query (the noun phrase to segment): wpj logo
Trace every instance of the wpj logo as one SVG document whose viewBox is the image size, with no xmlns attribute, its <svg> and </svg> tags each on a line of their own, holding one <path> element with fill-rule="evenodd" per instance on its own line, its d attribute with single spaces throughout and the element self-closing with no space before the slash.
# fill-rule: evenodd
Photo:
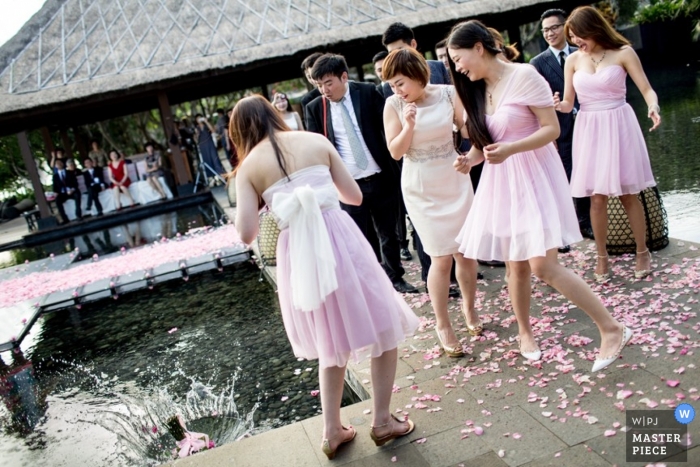
<svg viewBox="0 0 700 467">
<path fill-rule="evenodd" d="M 683 404 L 675 410 L 629 410 L 626 414 L 627 429 L 626 438 L 626 462 L 646 462 L 653 463 L 664 460 L 675 462 L 687 462 L 688 434 L 687 425 L 694 417 L 694 409 L 688 404 Z"/>
</svg>

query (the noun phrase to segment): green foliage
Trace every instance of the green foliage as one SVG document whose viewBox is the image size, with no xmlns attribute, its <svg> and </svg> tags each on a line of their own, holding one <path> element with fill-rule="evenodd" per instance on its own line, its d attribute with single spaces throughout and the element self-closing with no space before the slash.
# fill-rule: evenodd
<svg viewBox="0 0 700 467">
<path fill-rule="evenodd" d="M 639 24 L 668 21 L 681 17 L 697 18 L 697 15 L 700 10 L 700 0 L 650 0 L 650 3 L 639 10 L 635 16 L 634 21 Z"/>
<path fill-rule="evenodd" d="M 28 173 L 25 166 L 19 146 L 19 143 L 16 135 L 9 135 L 0 138 L 0 198 L 4 198 L 8 196 L 15 196 L 19 198 L 25 198 L 32 194 L 28 177 Z M 28 137 L 30 142 L 30 146 L 35 153 L 35 157 L 41 157 L 41 154 L 36 152 L 42 148 L 41 137 L 37 132 L 29 132 Z M 41 164 L 39 164 L 41 171 Z"/>
<path fill-rule="evenodd" d="M 628 24 L 633 20 L 636 13 L 640 6 L 639 0 L 615 0 L 614 2 L 616 9 L 617 7 L 618 15 L 617 24 L 622 25 Z"/>
</svg>

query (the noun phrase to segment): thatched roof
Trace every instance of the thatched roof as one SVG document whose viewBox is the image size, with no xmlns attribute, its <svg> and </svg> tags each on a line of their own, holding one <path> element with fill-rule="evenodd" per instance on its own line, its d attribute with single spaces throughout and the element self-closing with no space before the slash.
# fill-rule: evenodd
<svg viewBox="0 0 700 467">
<path fill-rule="evenodd" d="M 44 6 L 0 51 L 0 116 L 115 93 L 194 76 L 209 76 L 238 69 L 248 69 L 256 63 L 292 55 L 330 44 L 377 36 L 392 22 L 401 21 L 412 27 L 429 23 L 445 22 L 487 14 L 497 14 L 540 4 L 540 11 L 554 0 L 91 0 L 47 0 Z"/>
</svg>

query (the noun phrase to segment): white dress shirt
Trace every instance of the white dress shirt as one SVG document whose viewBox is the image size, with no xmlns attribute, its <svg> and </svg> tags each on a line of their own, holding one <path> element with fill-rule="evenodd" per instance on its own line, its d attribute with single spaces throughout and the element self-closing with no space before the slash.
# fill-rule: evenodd
<svg viewBox="0 0 700 467">
<path fill-rule="evenodd" d="M 554 55 L 558 63 L 561 65 L 561 59 L 560 54 L 563 50 L 565 54 L 565 58 L 568 58 L 571 53 L 570 47 L 568 43 L 566 43 L 565 47 L 562 49 L 557 49 L 552 46 L 549 47 L 549 49 Z"/>
<path fill-rule="evenodd" d="M 353 178 L 358 179 L 370 176 L 382 171 L 372 156 L 364 140 L 364 138 L 358 125 L 357 120 L 350 96 L 349 85 L 346 83 L 345 99 L 340 102 L 330 102 L 331 118 L 335 140 L 335 146 Z M 366 169 L 360 169 L 355 163 L 355 159 L 350 146 L 343 121 L 341 105 L 344 105 L 348 111 L 355 129 L 367 158 L 368 164 Z"/>
</svg>

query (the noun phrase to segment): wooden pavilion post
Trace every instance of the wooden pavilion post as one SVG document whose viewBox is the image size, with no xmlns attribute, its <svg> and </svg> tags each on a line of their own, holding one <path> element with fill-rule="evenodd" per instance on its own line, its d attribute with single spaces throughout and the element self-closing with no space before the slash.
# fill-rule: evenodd
<svg viewBox="0 0 700 467">
<path fill-rule="evenodd" d="M 524 53 L 521 35 L 520 33 L 520 29 L 519 25 L 515 25 L 508 28 L 507 31 L 510 44 L 516 44 L 516 48 L 520 51 L 520 55 L 516 61 L 524 64 Z"/>
<path fill-rule="evenodd" d="M 192 182 L 191 176 L 189 175 L 180 147 L 175 138 L 171 138 L 174 131 L 174 121 L 170 104 L 166 93 L 161 90 L 158 94 L 159 109 L 164 133 L 173 157 L 173 167 L 175 171 L 175 176 L 178 186 L 185 186 Z M 178 189 L 178 192 L 182 191 Z"/>
<path fill-rule="evenodd" d="M 67 159 L 74 159 L 72 144 L 69 137 L 66 128 L 61 128 L 60 133 L 61 140 L 63 147 L 66 160 Z"/>
<path fill-rule="evenodd" d="M 50 162 L 51 158 L 51 152 L 55 150 L 55 146 L 48 128 L 44 126 L 41 129 L 41 134 L 44 141 L 44 152 L 47 162 Z"/>
<path fill-rule="evenodd" d="M 35 193 L 35 197 L 40 213 L 41 218 L 46 218 L 52 215 L 40 180 L 36 162 L 32 154 L 28 138 L 26 132 L 23 131 L 17 134 L 19 144 L 23 159 L 27 170 Z"/>
</svg>

